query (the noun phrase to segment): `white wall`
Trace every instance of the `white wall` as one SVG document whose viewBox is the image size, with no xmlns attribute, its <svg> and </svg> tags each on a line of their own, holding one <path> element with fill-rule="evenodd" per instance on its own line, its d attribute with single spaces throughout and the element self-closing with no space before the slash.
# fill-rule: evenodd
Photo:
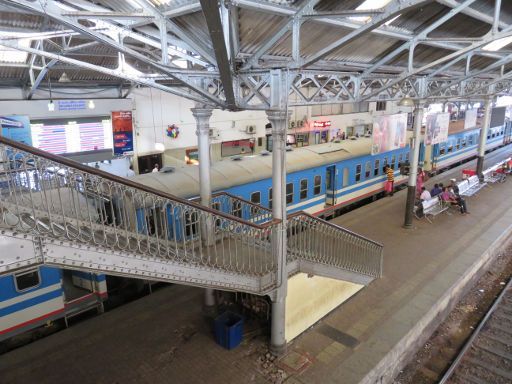
<svg viewBox="0 0 512 384">
<path fill-rule="evenodd" d="M 197 146 L 196 123 L 191 111 L 194 106 L 194 102 L 180 97 L 157 90 L 145 88 L 134 89 L 130 97 L 133 99 L 135 111 L 136 143 L 138 153 L 141 154 L 154 151 L 155 142 L 163 143 L 167 149 Z M 216 129 L 220 137 L 212 139 L 212 143 L 219 143 L 223 141 L 235 140 L 265 136 L 265 126 L 268 122 L 264 111 L 251 111 L 231 112 L 219 110 L 214 110 L 210 123 L 210 127 Z M 173 124 L 177 125 L 181 132 L 177 139 L 169 138 L 166 134 L 167 127 Z M 256 134 L 248 134 L 244 131 L 248 125 L 256 125 Z"/>
</svg>

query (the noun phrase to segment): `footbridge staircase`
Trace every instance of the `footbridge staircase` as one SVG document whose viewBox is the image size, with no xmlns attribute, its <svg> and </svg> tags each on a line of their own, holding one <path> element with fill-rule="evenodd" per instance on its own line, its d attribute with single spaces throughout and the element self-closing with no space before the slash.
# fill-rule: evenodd
<svg viewBox="0 0 512 384">
<path fill-rule="evenodd" d="M 302 212 L 289 215 L 285 226 L 272 218 L 272 213 L 267 209 L 226 193 L 214 194 L 211 207 L 206 207 L 104 172 L 5 138 L 0 136 L 0 275 L 44 265 L 123 276 L 259 294 L 270 294 L 281 284 L 280 271 L 275 250 L 276 231 L 286 230 L 287 260 L 284 272 L 290 275 L 300 272 L 365 284 L 382 275 L 382 245 L 325 221 Z"/>
</svg>

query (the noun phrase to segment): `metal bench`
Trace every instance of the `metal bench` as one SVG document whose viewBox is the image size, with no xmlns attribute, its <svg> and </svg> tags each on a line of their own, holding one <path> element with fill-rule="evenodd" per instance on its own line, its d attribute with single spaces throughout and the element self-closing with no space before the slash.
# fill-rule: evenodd
<svg viewBox="0 0 512 384">
<path fill-rule="evenodd" d="M 504 171 L 500 171 L 502 168 L 504 163 L 505 165 L 508 160 L 507 158 L 506 160 L 498 163 L 491 167 L 487 169 L 483 172 L 484 181 L 489 184 L 493 184 L 498 182 L 502 182 L 506 181 L 506 175 Z"/>
<path fill-rule="evenodd" d="M 478 176 L 474 175 L 476 176 L 472 176 L 466 180 L 462 181 L 457 184 L 459 191 L 460 196 L 463 196 L 470 197 L 474 195 L 479 192 L 482 188 L 486 186 L 488 184 L 485 182 L 480 183 Z"/>
<path fill-rule="evenodd" d="M 433 221 L 428 217 L 431 216 L 433 220 L 433 218 L 439 214 L 448 210 L 450 206 L 444 202 L 437 196 L 430 199 L 422 202 L 423 214 L 425 219 L 430 223 Z M 421 218 L 416 215 L 419 220 Z"/>
</svg>

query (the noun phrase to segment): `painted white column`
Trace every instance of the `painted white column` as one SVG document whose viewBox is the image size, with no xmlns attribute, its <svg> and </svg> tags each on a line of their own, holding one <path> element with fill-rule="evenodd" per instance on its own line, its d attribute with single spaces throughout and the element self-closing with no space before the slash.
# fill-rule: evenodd
<svg viewBox="0 0 512 384">
<path fill-rule="evenodd" d="M 405 214 L 404 227 L 410 229 L 412 227 L 416 194 L 416 187 L 421 139 L 421 130 L 423 115 L 423 105 L 419 101 L 414 110 L 414 123 L 413 146 L 410 151 L 410 167 L 408 183 L 408 191 L 406 203 L 406 209 Z"/>
<path fill-rule="evenodd" d="M 209 108 L 203 108 L 197 107 L 191 109 L 193 115 L 196 120 L 197 128 L 196 132 L 198 139 L 199 174 L 200 188 L 200 201 L 202 205 L 209 207 L 211 206 L 212 189 L 211 184 L 211 177 L 210 169 L 211 165 L 210 156 L 210 142 L 209 129 L 210 131 L 209 121 L 212 114 L 213 110 Z M 214 312 L 215 300 L 214 290 L 206 287 L 204 297 L 204 305 L 207 312 Z M 203 229 L 203 233 L 208 236 L 208 229 Z"/>
<path fill-rule="evenodd" d="M 272 125 L 272 206 L 273 218 L 281 220 L 281 224 L 277 227 L 277 231 L 273 235 L 273 255 L 277 259 L 279 286 L 272 301 L 271 336 L 270 347 L 271 351 L 276 354 L 282 354 L 286 349 L 285 326 L 285 318 L 287 287 L 288 279 L 286 267 L 286 131 L 288 126 L 289 114 L 286 110 L 267 110 L 267 116 Z"/>
<path fill-rule="evenodd" d="M 483 166 L 485 154 L 485 150 L 487 138 L 490 122 L 492 103 L 491 104 L 492 99 L 488 97 L 484 101 L 484 107 L 485 109 L 483 119 L 482 127 L 480 131 L 480 134 L 478 150 L 477 165 L 476 169 L 477 175 L 481 178 L 483 178 Z"/>
</svg>

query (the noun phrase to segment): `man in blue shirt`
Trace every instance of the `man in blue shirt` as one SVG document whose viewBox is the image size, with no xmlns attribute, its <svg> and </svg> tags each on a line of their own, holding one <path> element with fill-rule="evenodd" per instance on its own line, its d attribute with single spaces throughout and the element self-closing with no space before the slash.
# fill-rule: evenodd
<svg viewBox="0 0 512 384">
<path fill-rule="evenodd" d="M 439 184 L 435 184 L 433 188 L 430 193 L 432 197 L 434 197 L 442 193 L 442 188 L 440 188 Z"/>
</svg>

